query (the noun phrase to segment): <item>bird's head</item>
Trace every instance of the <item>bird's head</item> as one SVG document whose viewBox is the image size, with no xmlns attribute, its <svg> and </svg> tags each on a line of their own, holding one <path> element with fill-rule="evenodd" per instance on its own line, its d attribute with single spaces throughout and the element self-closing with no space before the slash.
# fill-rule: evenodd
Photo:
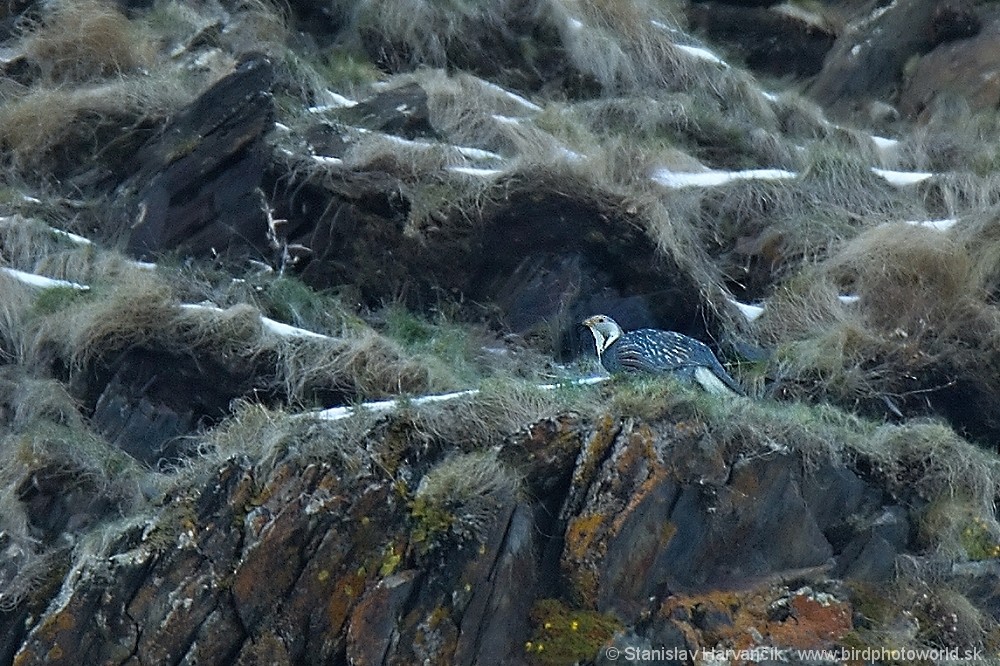
<svg viewBox="0 0 1000 666">
<path fill-rule="evenodd" d="M 623 334 L 621 327 L 612 319 L 606 315 L 598 314 L 583 320 L 582 324 L 588 328 L 594 337 L 598 356 L 600 357 L 603 352 L 616 340 Z"/>
</svg>

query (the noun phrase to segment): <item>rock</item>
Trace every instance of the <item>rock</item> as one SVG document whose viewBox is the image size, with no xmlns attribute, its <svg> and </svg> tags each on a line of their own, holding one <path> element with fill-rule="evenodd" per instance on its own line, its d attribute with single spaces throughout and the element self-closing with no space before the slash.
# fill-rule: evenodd
<svg viewBox="0 0 1000 666">
<path fill-rule="evenodd" d="M 411 306 L 422 309 L 446 292 L 457 299 L 495 304 L 497 323 L 509 332 L 552 340 L 562 356 L 571 357 L 590 346 L 579 335 L 578 322 L 597 311 L 606 312 L 628 327 L 658 326 L 708 340 L 707 330 L 716 325 L 699 284 L 708 280 L 683 256 L 665 256 L 644 231 L 643 211 L 611 193 L 566 175 L 521 172 L 501 179 L 482 198 L 488 202 L 471 222 L 455 201 L 441 200 L 436 224 L 431 217 L 417 226 L 410 222 L 412 195 L 402 176 L 395 176 L 389 165 L 377 164 L 366 170 L 345 170 L 335 179 L 316 174 L 301 181 L 275 178 L 276 201 L 283 202 L 274 215 L 288 220 L 283 241 L 311 249 L 301 268 L 301 278 L 316 289 L 351 284 L 365 303 L 376 305 L 404 293 Z M 335 143 L 329 127 L 316 142 Z"/>
<path fill-rule="evenodd" d="M 430 138 L 438 138 L 430 121 L 427 94 L 418 83 L 410 83 L 379 93 L 337 113 L 336 117 L 346 123 L 371 130 L 375 130 L 410 139 L 421 137 Z"/>
<path fill-rule="evenodd" d="M 901 80 L 905 64 L 912 56 L 925 54 L 934 47 L 932 28 L 940 0 L 900 0 L 887 6 L 873 9 L 869 15 L 858 20 L 839 36 L 824 62 L 822 69 L 808 87 L 807 92 L 822 105 L 838 112 L 857 111 L 873 100 L 887 100 Z"/>
<path fill-rule="evenodd" d="M 968 39 L 978 34 L 982 27 L 982 22 L 972 2 L 968 0 L 953 0 L 949 2 L 941 2 L 935 8 L 930 29 L 929 41 L 936 46 L 950 41 Z"/>
<path fill-rule="evenodd" d="M 794 456 L 780 453 L 752 461 L 728 460 L 724 452 L 708 449 L 684 426 L 658 428 L 626 422 L 592 482 L 582 481 L 588 489 L 585 507 L 569 521 L 562 564 L 578 600 L 586 606 L 615 613 L 629 623 L 650 611 L 650 602 L 674 594 L 694 594 L 707 589 L 737 589 L 808 572 L 822 576 L 834 570 L 865 578 L 879 574 L 908 543 L 908 524 L 897 508 L 882 510 L 886 498 L 848 470 L 826 465 L 806 474 Z M 853 522 L 866 515 L 871 530 L 835 537 L 848 514 Z M 711 615 L 704 622 L 725 621 Z M 875 538 L 883 550 L 875 552 Z"/>
<path fill-rule="evenodd" d="M 229 413 L 232 400 L 250 391 L 254 367 L 248 363 L 239 370 L 233 363 L 228 367 L 206 353 L 200 356 L 182 355 L 156 350 L 130 349 L 120 355 L 106 367 L 96 372 L 88 392 L 96 397 L 91 418 L 95 427 L 109 442 L 125 451 L 138 460 L 154 467 L 166 462 L 174 462 L 187 453 L 183 438 L 204 426 L 217 421 Z"/>
<path fill-rule="evenodd" d="M 899 104 L 900 113 L 911 119 L 928 120 L 937 99 L 952 96 L 964 100 L 972 111 L 993 110 L 1000 104 L 1000 70 L 997 66 L 996 57 L 997 50 L 1000 46 L 1000 19 L 994 19 L 977 36 L 943 44 L 919 59 L 910 72 L 900 93 Z"/>
<path fill-rule="evenodd" d="M 16 499 L 22 504 L 33 536 L 49 544 L 57 541 L 61 535 L 78 533 L 116 513 L 116 507 L 112 499 L 102 493 L 95 483 L 88 481 L 85 470 L 77 469 L 64 469 L 51 464 L 31 471 L 16 487 Z"/>
<path fill-rule="evenodd" d="M 791 14 L 767 8 L 777 3 L 767 2 L 743 3 L 697 2 L 689 6 L 688 16 L 692 26 L 713 40 L 732 46 L 750 68 L 778 76 L 810 76 L 820 71 L 825 56 L 836 40 L 835 32 L 818 17 L 802 14 Z"/>
<path fill-rule="evenodd" d="M 393 641 L 398 640 L 397 626 L 404 614 L 405 604 L 409 598 L 418 571 L 408 570 L 390 576 L 379 582 L 374 589 L 368 592 L 358 604 L 351 616 L 347 639 L 347 657 L 350 663 L 365 664 L 379 664 L 386 663 Z"/>
<path fill-rule="evenodd" d="M 272 68 L 270 61 L 262 55 L 249 54 L 239 62 L 234 72 L 212 86 L 140 149 L 133 162 L 133 175 L 119 190 L 128 202 L 126 207 L 131 231 L 127 249 L 137 257 L 148 259 L 175 249 L 198 256 L 215 256 L 239 249 L 256 248 L 258 252 L 266 252 L 267 223 L 263 200 L 258 190 L 267 162 L 264 135 L 273 127 L 274 113 L 271 96 Z"/>
</svg>

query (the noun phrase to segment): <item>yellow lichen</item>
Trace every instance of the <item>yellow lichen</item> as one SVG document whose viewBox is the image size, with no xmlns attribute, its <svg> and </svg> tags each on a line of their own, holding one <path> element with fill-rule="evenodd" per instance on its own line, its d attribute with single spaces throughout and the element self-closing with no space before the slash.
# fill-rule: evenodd
<svg viewBox="0 0 1000 666">
<path fill-rule="evenodd" d="M 592 660 L 622 626 L 614 616 L 593 611 L 572 609 L 557 599 L 541 599 L 533 606 L 530 616 L 535 629 L 532 638 L 525 643 L 525 652 L 534 663 L 550 666 L 568 665 Z"/>
<path fill-rule="evenodd" d="M 605 518 L 602 514 L 595 513 L 588 515 L 575 517 L 571 520 L 567 529 L 565 538 L 566 548 L 566 554 L 573 560 L 579 562 L 584 560 L 588 554 L 591 554 L 591 547 L 604 522 Z"/>
</svg>

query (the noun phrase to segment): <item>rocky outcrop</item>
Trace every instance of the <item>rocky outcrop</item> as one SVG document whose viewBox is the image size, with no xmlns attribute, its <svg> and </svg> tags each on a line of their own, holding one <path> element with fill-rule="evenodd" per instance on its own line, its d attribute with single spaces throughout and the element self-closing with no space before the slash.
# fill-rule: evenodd
<svg viewBox="0 0 1000 666">
<path fill-rule="evenodd" d="M 271 63 L 262 54 L 250 54 L 238 63 L 234 72 L 214 85 L 137 152 L 131 177 L 120 189 L 126 199 L 134 192 L 135 201 L 128 201 L 129 250 L 137 256 L 148 259 L 173 250 L 204 256 L 218 255 L 236 247 L 244 251 L 266 251 L 267 220 L 262 195 L 258 191 L 267 161 L 268 152 L 263 141 L 275 121 L 271 95 Z"/>
<path fill-rule="evenodd" d="M 951 100 L 962 100 L 974 111 L 995 110 L 1000 104 L 1000 71 L 997 66 L 996 56 L 1000 34 L 1000 19 L 995 19 L 984 27 L 978 35 L 941 45 L 918 60 L 909 72 L 899 98 L 899 112 L 907 117 L 927 121 L 932 115 L 936 107 Z"/>
<path fill-rule="evenodd" d="M 756 452 L 740 441 L 720 439 L 710 423 L 670 416 L 652 421 L 607 415 L 591 419 L 570 413 L 535 423 L 506 440 L 498 457 L 525 479 L 525 493 L 505 495 L 490 477 L 470 495 L 432 490 L 455 457 L 431 459 L 385 440 L 415 434 L 404 415 L 388 417 L 369 431 L 370 451 L 394 451 L 403 465 L 389 478 L 387 464 L 357 450 L 353 462 L 303 459 L 290 452 L 269 465 L 237 457 L 222 464 L 205 484 L 170 494 L 151 517 L 109 530 L 114 535 L 100 552 L 79 554 L 71 571 L 20 640 L 15 664 L 59 663 L 70 658 L 89 661 L 256 663 L 563 663 L 596 657 L 605 647 L 652 643 L 692 650 L 826 648 L 846 645 L 859 630 L 856 610 L 870 600 L 856 590 L 884 589 L 899 559 L 915 547 L 910 519 L 916 497 L 895 496 L 875 477 L 830 459 L 807 464 L 803 452 L 776 442 Z M 309 437 L 329 437 L 331 427 L 315 422 Z M 476 465 L 493 465 L 489 456 L 461 453 Z"/>
<path fill-rule="evenodd" d="M 853 23 L 840 35 L 826 59 L 823 68 L 809 86 L 809 94 L 824 106 L 839 111 L 867 111 L 870 104 L 891 99 L 894 91 L 900 84 L 906 63 L 913 57 L 925 54 L 943 42 L 970 37 L 978 32 L 980 25 L 973 9 L 965 3 L 948 0 L 901 0 L 884 7 L 877 7 Z"/>
<path fill-rule="evenodd" d="M 835 30 L 821 16 L 802 11 L 778 11 L 795 6 L 787 3 L 776 8 L 768 6 L 779 4 L 772 2 L 738 3 L 696 2 L 690 4 L 689 17 L 692 27 L 703 33 L 712 41 L 729 45 L 741 55 L 747 66 L 755 70 L 778 76 L 792 75 L 802 77 L 814 75 L 821 70 L 826 54 L 832 47 L 837 36 Z"/>
</svg>

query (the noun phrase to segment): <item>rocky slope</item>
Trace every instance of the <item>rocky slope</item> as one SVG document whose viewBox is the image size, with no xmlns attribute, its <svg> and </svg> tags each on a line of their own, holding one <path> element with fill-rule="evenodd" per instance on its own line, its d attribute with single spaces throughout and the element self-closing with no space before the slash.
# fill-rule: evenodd
<svg viewBox="0 0 1000 666">
<path fill-rule="evenodd" d="M 955 657 L 995 660 L 1000 644 L 1000 529 L 994 508 L 1000 481 L 1000 372 L 998 119 L 991 46 L 1000 12 L 992 3 L 917 0 L 835 3 L 515 0 L 481 3 L 447 0 L 128 2 L 27 0 L 3 7 L 0 226 L 0 663 L 38 663 L 528 663 L 940 662 Z M 671 328 L 710 342 L 753 397 L 723 402 L 667 380 L 596 381 L 590 342 L 574 324 L 599 311 L 626 325 Z"/>
</svg>

